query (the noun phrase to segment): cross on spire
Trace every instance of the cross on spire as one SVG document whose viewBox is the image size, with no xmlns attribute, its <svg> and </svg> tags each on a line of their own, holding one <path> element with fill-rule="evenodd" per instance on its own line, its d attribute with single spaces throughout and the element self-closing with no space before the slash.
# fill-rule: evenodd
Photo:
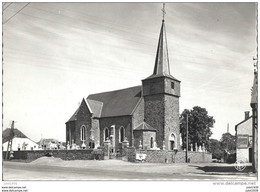
<svg viewBox="0 0 260 192">
<path fill-rule="evenodd" d="M 165 13 L 166 15 L 165 7 L 165 3 L 163 3 L 163 8 L 161 9 L 162 11 L 163 16 L 163 20 L 164 22 Z"/>
</svg>

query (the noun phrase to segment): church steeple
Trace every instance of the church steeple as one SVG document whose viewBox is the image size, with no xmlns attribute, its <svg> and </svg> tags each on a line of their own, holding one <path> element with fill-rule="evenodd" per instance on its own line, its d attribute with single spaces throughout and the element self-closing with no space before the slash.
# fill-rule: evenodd
<svg viewBox="0 0 260 192">
<path fill-rule="evenodd" d="M 158 43 L 156 56 L 154 70 L 153 75 L 165 76 L 170 75 L 169 61 L 168 52 L 167 42 L 165 25 L 164 22 L 164 17 L 166 13 L 165 10 L 165 3 L 163 3 L 163 7 L 162 12 L 163 15 L 161 28 L 159 37 L 159 41 Z"/>
<path fill-rule="evenodd" d="M 163 15 L 159 38 L 156 55 L 155 61 L 153 74 L 147 78 L 145 79 L 150 79 L 160 77 L 168 77 L 170 78 L 178 81 L 177 79 L 173 77 L 170 73 L 170 68 L 169 61 L 168 50 L 166 34 L 166 30 L 164 17 L 166 13 L 165 10 L 165 4 L 163 4 L 163 8 L 162 11 Z"/>
<path fill-rule="evenodd" d="M 180 81 L 176 79 L 170 75 L 169 61 L 167 43 L 165 25 L 164 19 L 165 11 L 163 7 L 163 18 L 159 38 L 155 62 L 154 71 L 152 75 L 142 81 L 142 95 L 144 99 L 144 118 L 148 124 L 157 130 L 156 134 L 156 138 L 157 148 L 169 150 L 180 149 L 179 132 L 179 108 L 180 86 Z"/>
<path fill-rule="evenodd" d="M 153 75 L 163 76 L 167 76 L 170 75 L 169 59 L 168 54 L 167 40 L 166 36 L 166 32 L 165 27 L 164 20 L 163 18 L 159 37 L 159 41 L 158 43 L 156 56 L 154 70 Z"/>
</svg>

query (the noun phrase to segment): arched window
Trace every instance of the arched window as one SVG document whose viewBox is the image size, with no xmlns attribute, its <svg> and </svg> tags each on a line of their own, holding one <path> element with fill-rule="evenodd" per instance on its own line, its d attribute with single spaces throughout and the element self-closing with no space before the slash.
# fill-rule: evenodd
<svg viewBox="0 0 260 192">
<path fill-rule="evenodd" d="M 83 124 L 83 126 L 81 126 L 81 140 L 84 141 L 86 140 L 86 128 Z"/>
<path fill-rule="evenodd" d="M 125 131 L 124 127 L 121 127 L 119 130 L 119 142 L 123 142 L 124 140 L 125 135 Z"/>
<path fill-rule="evenodd" d="M 109 137 L 109 129 L 106 127 L 104 130 L 104 141 L 106 141 Z"/>
<path fill-rule="evenodd" d="M 153 137 L 151 137 L 150 142 L 150 147 L 152 150 L 154 142 L 153 140 Z"/>
<path fill-rule="evenodd" d="M 174 150 L 177 146 L 176 145 L 176 138 L 174 133 L 171 133 L 170 137 L 169 138 L 170 146 L 170 150 Z"/>
</svg>

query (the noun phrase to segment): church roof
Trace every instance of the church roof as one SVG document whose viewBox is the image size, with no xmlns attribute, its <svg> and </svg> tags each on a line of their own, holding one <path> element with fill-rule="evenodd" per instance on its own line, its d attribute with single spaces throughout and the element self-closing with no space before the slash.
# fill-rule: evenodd
<svg viewBox="0 0 260 192">
<path fill-rule="evenodd" d="M 85 102 L 90 111 L 90 112 L 94 114 L 94 117 L 100 117 L 103 104 L 103 103 L 96 101 L 88 99 L 86 102 L 84 98 L 83 98 L 82 102 Z M 80 108 L 80 105 L 78 108 L 67 122 L 69 122 L 77 120 L 77 115 Z"/>
<path fill-rule="evenodd" d="M 102 102 L 89 99 L 87 99 L 87 101 L 91 109 L 94 114 L 94 117 L 101 117 L 101 115 L 103 104 Z"/>
<path fill-rule="evenodd" d="M 134 131 L 156 131 L 156 129 L 155 129 L 151 126 L 145 122 L 142 122 L 141 124 L 134 128 Z"/>
<path fill-rule="evenodd" d="M 77 114 L 80 108 L 79 106 L 78 108 L 67 122 L 73 121 L 77 120 Z"/>
<path fill-rule="evenodd" d="M 152 75 L 146 78 L 146 79 L 150 79 L 160 77 L 167 77 L 180 82 L 181 81 L 177 79 L 171 75 L 155 74 L 152 74 Z"/>
<path fill-rule="evenodd" d="M 118 116 L 131 115 L 138 102 L 142 96 L 141 92 L 142 90 L 141 86 L 134 86 L 136 87 L 132 87 L 124 89 L 107 92 L 92 94 L 87 97 L 87 101 L 90 101 L 89 104 L 94 114 L 101 114 L 96 116 L 98 117 L 113 117 Z M 100 104 L 100 103 L 103 103 L 102 108 Z"/>
<path fill-rule="evenodd" d="M 158 44 L 157 49 L 156 57 L 155 62 L 154 70 L 153 74 L 156 75 L 170 75 L 169 59 L 168 54 L 167 40 L 166 35 L 166 31 L 165 27 L 164 20 L 163 21 L 161 27 Z"/>
</svg>

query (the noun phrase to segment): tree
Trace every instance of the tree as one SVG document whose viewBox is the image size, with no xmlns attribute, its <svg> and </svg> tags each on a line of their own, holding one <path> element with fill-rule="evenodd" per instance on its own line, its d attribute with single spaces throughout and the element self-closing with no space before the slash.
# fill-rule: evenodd
<svg viewBox="0 0 260 192">
<path fill-rule="evenodd" d="M 230 155 L 234 154 L 236 151 L 236 137 L 232 135 L 229 133 L 224 133 L 219 141 L 215 139 L 210 139 L 209 152 L 212 153 L 212 158 L 215 159 L 221 159 L 221 158 L 225 159 L 224 156 L 225 155 L 229 154 Z M 227 155 L 226 158 L 228 158 Z"/>
<path fill-rule="evenodd" d="M 229 153 L 235 153 L 236 151 L 236 137 L 232 135 L 229 133 L 226 133 L 222 134 L 222 137 L 220 141 L 222 149 L 224 150 L 222 151 L 225 151 Z"/>
<path fill-rule="evenodd" d="M 206 149 L 208 150 L 209 146 L 209 137 L 212 135 L 211 128 L 213 128 L 215 121 L 213 117 L 208 115 L 208 113 L 206 109 L 198 106 L 194 106 L 192 110 L 185 109 L 182 113 L 180 117 L 180 131 L 182 139 L 182 149 L 186 148 L 186 137 L 187 117 L 188 114 L 188 133 L 189 131 L 188 138 L 189 147 L 191 143 L 192 145 L 193 143 L 193 149 L 195 149 L 195 143 L 197 143 L 197 145 L 201 145 L 205 144 Z"/>
<path fill-rule="evenodd" d="M 222 149 L 221 145 L 220 141 L 219 141 L 215 139 L 210 139 L 209 142 L 210 140 L 209 145 L 209 152 L 212 153 L 212 158 L 214 159 L 218 159 L 220 160 L 223 156 L 223 147 Z"/>
</svg>

